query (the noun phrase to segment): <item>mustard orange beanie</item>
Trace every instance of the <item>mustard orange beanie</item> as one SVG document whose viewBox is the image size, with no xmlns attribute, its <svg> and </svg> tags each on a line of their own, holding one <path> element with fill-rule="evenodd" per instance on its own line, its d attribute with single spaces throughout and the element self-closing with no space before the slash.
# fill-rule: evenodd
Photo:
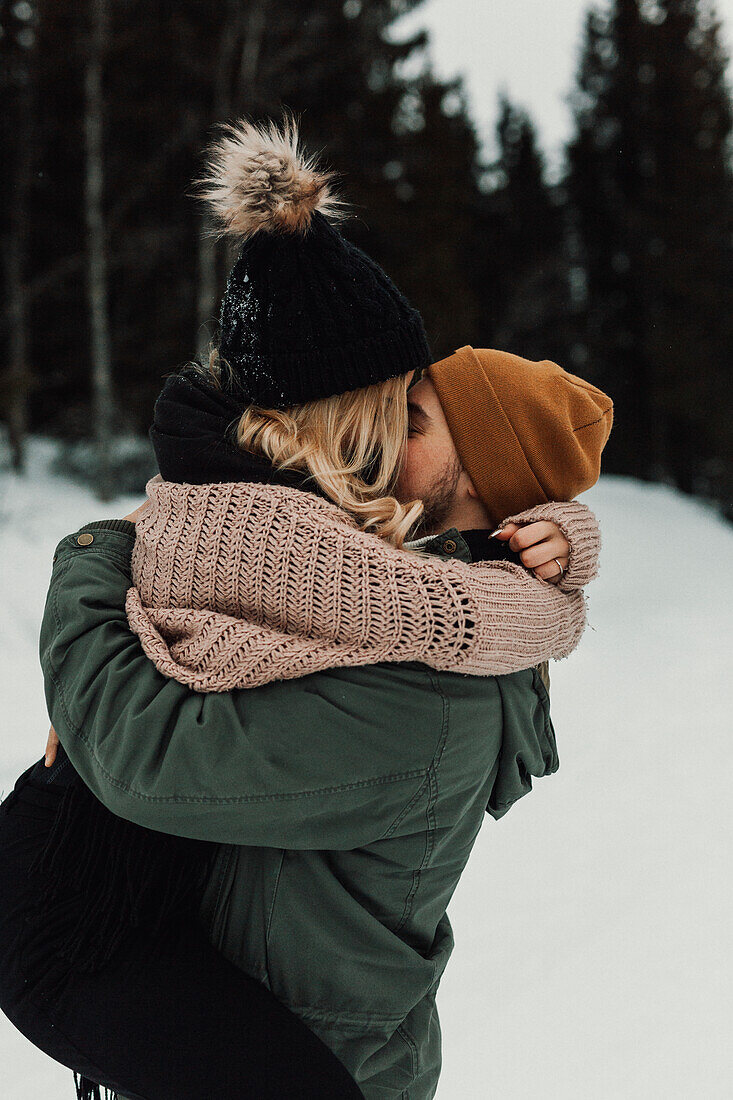
<svg viewBox="0 0 733 1100">
<path fill-rule="evenodd" d="M 597 482 L 600 474 L 601 453 L 609 437 L 613 420 L 613 401 L 598 388 L 549 361 L 534 362 L 504 351 L 466 346 L 426 369 L 436 390 L 461 461 L 494 522 L 499 523 L 506 516 L 549 501 L 568 501 Z"/>
</svg>

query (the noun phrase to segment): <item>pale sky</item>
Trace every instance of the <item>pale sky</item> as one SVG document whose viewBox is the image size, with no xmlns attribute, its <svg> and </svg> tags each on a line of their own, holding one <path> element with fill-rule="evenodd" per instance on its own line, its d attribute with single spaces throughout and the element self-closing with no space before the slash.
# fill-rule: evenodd
<svg viewBox="0 0 733 1100">
<path fill-rule="evenodd" d="M 585 13 L 591 5 L 589 0 L 427 0 L 398 24 L 399 38 L 407 37 L 408 32 L 424 27 L 431 33 L 430 51 L 438 76 L 445 77 L 463 73 L 472 108 L 472 116 L 489 151 L 493 148 L 493 135 L 498 89 L 505 86 L 511 99 L 529 110 L 538 128 L 541 144 L 551 165 L 558 164 L 564 140 L 571 134 L 571 116 L 565 98 L 572 87 L 580 48 Z M 733 41 L 733 0 L 717 0 L 716 9 L 724 24 L 726 46 L 730 57 Z M 728 81 L 733 82 L 733 74 L 729 65 Z"/>
</svg>

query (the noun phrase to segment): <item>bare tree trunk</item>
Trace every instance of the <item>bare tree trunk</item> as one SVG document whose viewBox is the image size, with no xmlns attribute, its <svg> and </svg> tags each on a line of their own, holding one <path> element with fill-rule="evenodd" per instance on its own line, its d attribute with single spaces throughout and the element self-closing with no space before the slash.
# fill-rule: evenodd
<svg viewBox="0 0 733 1100">
<path fill-rule="evenodd" d="M 212 235 L 213 224 L 209 216 L 205 215 L 199 230 L 198 245 L 197 321 L 196 338 L 198 358 L 205 362 L 205 357 L 209 342 L 214 334 L 215 316 L 218 293 L 218 243 Z"/>
<path fill-rule="evenodd" d="M 205 213 L 199 230 L 198 255 L 197 334 L 197 351 L 200 358 L 204 354 L 215 329 L 219 282 L 218 277 L 219 242 L 214 233 L 214 221 Z M 229 89 L 232 63 L 236 47 L 240 14 L 238 0 L 229 0 L 223 22 L 216 62 L 216 79 L 213 108 L 215 122 L 221 122 L 231 109 L 231 97 Z"/>
<path fill-rule="evenodd" d="M 244 30 L 237 83 L 234 94 L 236 102 L 242 104 L 247 111 L 254 113 L 262 106 L 267 98 L 264 89 L 258 88 L 258 80 L 260 68 L 260 60 L 267 24 L 267 18 L 271 0 L 258 0 L 249 4 Z M 228 237 L 227 246 L 227 265 L 232 267 L 239 249 L 239 242 Z"/>
<path fill-rule="evenodd" d="M 230 116 L 237 102 L 243 102 L 249 109 L 254 103 L 254 92 L 266 23 L 268 0 L 258 0 L 249 4 L 245 13 L 242 9 L 241 0 L 230 0 L 219 49 L 217 63 L 217 79 L 214 100 L 214 111 L 217 122 Z M 213 221 L 205 215 L 199 237 L 198 262 L 197 329 L 197 353 L 203 355 L 214 332 L 219 299 L 218 265 L 221 249 L 213 234 Z M 242 42 L 237 79 L 232 88 L 233 67 L 240 34 Z M 230 267 L 238 248 L 237 242 L 230 241 L 226 250 L 226 261 Z"/>
<path fill-rule="evenodd" d="M 111 350 L 108 303 L 107 247 L 103 209 L 104 175 L 104 156 L 103 152 L 104 122 L 103 70 L 108 41 L 109 23 L 108 0 L 89 0 L 91 26 L 90 45 L 85 74 L 85 215 L 87 234 L 87 287 L 90 314 L 94 419 L 94 430 L 97 447 L 97 490 L 100 500 L 108 500 L 112 497 L 111 456 L 113 413 Z"/>
<path fill-rule="evenodd" d="M 238 83 L 238 98 L 246 103 L 248 99 L 254 100 L 260 58 L 267 21 L 267 12 L 270 0 L 259 0 L 259 2 L 250 4 L 241 55 Z"/>
<path fill-rule="evenodd" d="M 12 465 L 17 472 L 24 468 L 24 450 L 28 424 L 27 404 L 31 381 L 28 332 L 28 298 L 26 280 L 28 229 L 28 204 L 33 162 L 33 135 L 31 131 L 33 112 L 33 96 L 30 73 L 26 71 L 25 82 L 18 90 L 18 109 L 15 145 L 15 168 L 9 212 L 10 228 L 5 253 L 5 271 L 8 302 L 8 426 Z"/>
</svg>

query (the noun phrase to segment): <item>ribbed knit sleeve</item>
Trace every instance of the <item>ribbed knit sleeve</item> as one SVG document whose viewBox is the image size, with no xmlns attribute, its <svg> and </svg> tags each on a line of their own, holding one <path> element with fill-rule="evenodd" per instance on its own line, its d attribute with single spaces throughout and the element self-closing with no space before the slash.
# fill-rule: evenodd
<svg viewBox="0 0 733 1100">
<path fill-rule="evenodd" d="M 391 661 L 421 661 L 433 667 L 478 675 L 506 674 L 567 655 L 576 647 L 585 626 L 585 606 L 582 592 L 564 592 L 512 562 L 493 561 L 470 564 L 397 549 L 362 531 L 332 503 L 292 488 L 235 483 L 197 486 L 150 483 L 151 508 L 139 519 L 132 559 L 133 586 L 127 593 L 128 622 L 161 672 L 201 691 L 221 691 L 302 676 L 323 669 Z M 583 506 L 564 519 L 571 544 L 574 524 L 586 525 L 588 509 Z"/>
<path fill-rule="evenodd" d="M 457 572 L 451 579 L 451 585 L 467 613 L 468 627 L 462 619 L 456 633 L 463 643 L 460 649 L 446 645 L 446 639 L 436 638 L 423 660 L 432 667 L 475 675 L 495 675 L 512 673 L 550 659 L 559 660 L 569 656 L 580 640 L 586 624 L 585 600 L 582 592 L 563 594 L 556 585 L 536 579 L 522 567 L 509 562 L 480 562 L 471 567 L 470 581 Z"/>
<path fill-rule="evenodd" d="M 548 521 L 556 524 L 570 544 L 569 561 L 565 573 L 556 586 L 563 592 L 574 592 L 584 587 L 598 575 L 601 544 L 600 526 L 593 512 L 583 503 L 574 500 L 569 502 L 551 502 L 533 507 L 504 519 L 499 526 L 503 528 L 510 523 L 525 525 L 538 521 Z"/>
</svg>

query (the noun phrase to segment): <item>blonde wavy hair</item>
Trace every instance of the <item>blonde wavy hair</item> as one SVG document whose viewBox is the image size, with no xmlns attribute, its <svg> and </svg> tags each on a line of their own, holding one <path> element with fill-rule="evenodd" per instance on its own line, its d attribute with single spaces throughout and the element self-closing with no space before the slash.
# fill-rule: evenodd
<svg viewBox="0 0 733 1100">
<path fill-rule="evenodd" d="M 277 468 L 301 471 L 314 481 L 329 498 L 353 517 L 361 530 L 372 533 L 400 549 L 424 509 L 420 499 L 402 505 L 393 494 L 404 457 L 408 431 L 407 392 L 407 374 L 371 386 L 280 410 L 249 406 L 241 415 L 236 432 L 237 443 L 243 451 L 266 457 Z M 208 362 L 190 364 L 220 388 L 231 370 L 215 345 L 208 350 Z"/>
</svg>

